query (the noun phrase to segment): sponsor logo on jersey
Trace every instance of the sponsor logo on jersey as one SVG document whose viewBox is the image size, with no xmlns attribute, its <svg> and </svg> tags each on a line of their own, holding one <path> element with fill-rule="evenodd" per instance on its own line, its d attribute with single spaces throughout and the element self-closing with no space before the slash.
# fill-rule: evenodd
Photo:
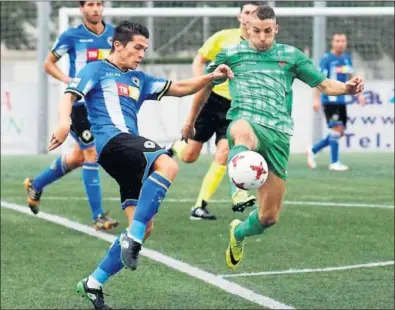
<svg viewBox="0 0 395 310">
<path fill-rule="evenodd" d="M 110 46 L 112 46 L 112 37 L 111 36 L 107 38 L 107 41 Z"/>
<path fill-rule="evenodd" d="M 94 40 L 92 39 L 80 39 L 79 42 L 84 43 L 94 42 Z"/>
<path fill-rule="evenodd" d="M 342 66 L 336 66 L 335 68 L 335 72 L 338 74 L 348 74 L 352 73 L 352 68 L 350 66 L 346 65 Z"/>
<path fill-rule="evenodd" d="M 136 86 L 140 86 L 140 82 L 138 78 L 136 77 L 132 77 L 132 81 Z"/>
<path fill-rule="evenodd" d="M 87 60 L 88 62 L 93 61 L 102 60 L 106 58 L 109 54 L 110 53 L 110 49 L 87 49 L 86 56 L 87 56 Z"/>
<path fill-rule="evenodd" d="M 140 95 L 140 91 L 139 88 L 125 84 L 121 83 L 117 83 L 117 87 L 118 93 L 119 96 L 128 97 L 129 97 L 137 101 Z"/>
</svg>

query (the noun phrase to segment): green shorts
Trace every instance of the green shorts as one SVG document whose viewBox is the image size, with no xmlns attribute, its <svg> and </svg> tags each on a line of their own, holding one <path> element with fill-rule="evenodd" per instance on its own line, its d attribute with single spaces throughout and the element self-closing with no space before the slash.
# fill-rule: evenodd
<svg viewBox="0 0 395 310">
<path fill-rule="evenodd" d="M 287 175 L 288 161 L 290 150 L 290 136 L 286 134 L 271 128 L 265 127 L 261 125 L 248 121 L 258 139 L 258 147 L 255 151 L 262 155 L 265 159 L 268 165 L 268 169 L 272 171 L 283 180 L 287 180 Z M 230 129 L 235 121 L 234 121 L 228 126 L 227 136 L 230 148 L 232 148 L 234 145 L 233 141 L 230 136 Z"/>
</svg>

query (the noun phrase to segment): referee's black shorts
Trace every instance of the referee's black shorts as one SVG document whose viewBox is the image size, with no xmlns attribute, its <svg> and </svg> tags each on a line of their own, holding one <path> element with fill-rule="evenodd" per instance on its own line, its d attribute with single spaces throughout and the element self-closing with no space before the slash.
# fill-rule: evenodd
<svg viewBox="0 0 395 310">
<path fill-rule="evenodd" d="M 230 121 L 226 119 L 226 115 L 230 107 L 231 101 L 213 92 L 212 92 L 209 97 L 206 103 L 202 109 L 195 123 L 195 127 L 196 133 L 192 140 L 197 141 L 203 143 L 207 142 L 215 133 L 216 136 L 215 141 L 216 145 L 220 139 L 226 139 L 226 134 Z"/>
</svg>

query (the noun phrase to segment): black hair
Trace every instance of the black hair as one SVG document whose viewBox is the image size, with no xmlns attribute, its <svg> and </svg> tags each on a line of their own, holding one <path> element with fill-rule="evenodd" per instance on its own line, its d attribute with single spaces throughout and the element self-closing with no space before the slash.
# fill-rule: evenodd
<svg viewBox="0 0 395 310">
<path fill-rule="evenodd" d="M 261 20 L 271 19 L 275 19 L 276 17 L 274 10 L 272 7 L 266 4 L 265 5 L 259 6 L 255 12 L 256 12 L 256 16 Z"/>
<path fill-rule="evenodd" d="M 149 37 L 149 30 L 144 26 L 138 23 L 135 23 L 127 21 L 122 21 L 121 23 L 116 26 L 112 40 L 112 47 L 111 52 L 115 51 L 114 50 L 114 42 L 117 41 L 121 42 L 123 46 L 127 45 L 128 42 L 132 41 L 134 36 L 136 35 L 140 35 L 148 39 Z"/>
<path fill-rule="evenodd" d="M 245 1 L 240 4 L 240 11 L 242 11 L 245 5 L 249 5 L 260 6 L 267 4 L 266 1 Z"/>
<path fill-rule="evenodd" d="M 87 1 L 79 1 L 80 7 L 84 7 L 84 6 Z M 104 2 L 102 1 L 101 1 L 102 3 Z"/>
<path fill-rule="evenodd" d="M 335 35 L 343 35 L 347 37 L 347 34 L 346 33 L 341 31 L 338 31 L 333 33 L 331 38 L 333 39 Z"/>
</svg>

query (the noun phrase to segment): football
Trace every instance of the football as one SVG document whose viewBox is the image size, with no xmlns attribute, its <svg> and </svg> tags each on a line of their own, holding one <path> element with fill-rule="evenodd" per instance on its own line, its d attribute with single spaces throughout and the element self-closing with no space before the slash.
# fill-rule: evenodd
<svg viewBox="0 0 395 310">
<path fill-rule="evenodd" d="M 228 170 L 229 176 L 231 180 L 238 188 L 246 190 L 256 189 L 263 185 L 267 179 L 268 173 L 268 168 L 266 160 L 259 153 L 252 151 L 245 151 L 238 154 L 231 159 L 228 164 Z"/>
</svg>

